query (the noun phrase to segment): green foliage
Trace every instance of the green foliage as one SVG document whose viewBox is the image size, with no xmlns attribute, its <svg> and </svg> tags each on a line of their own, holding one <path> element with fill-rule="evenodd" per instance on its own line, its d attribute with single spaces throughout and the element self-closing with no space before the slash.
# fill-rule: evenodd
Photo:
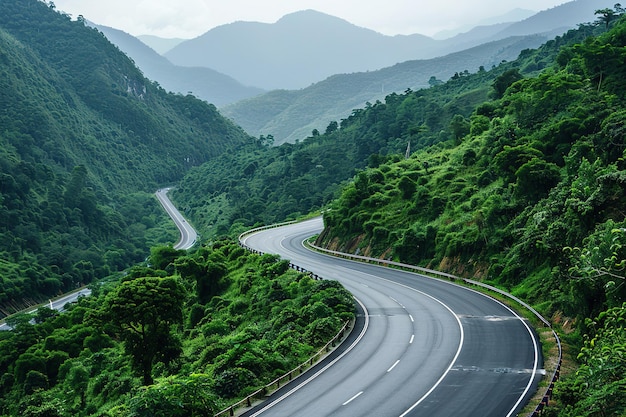
<svg viewBox="0 0 626 417">
<path fill-rule="evenodd" d="M 118 271 L 144 259 L 151 245 L 164 244 L 175 239 L 176 228 L 163 226 L 166 216 L 151 194 L 159 185 L 176 181 L 191 167 L 202 163 L 236 145 L 252 141 L 242 131 L 220 116 L 216 108 L 192 97 L 168 94 L 156 84 L 144 78 L 133 62 L 96 30 L 86 26 L 83 19 L 73 20 L 41 1 L 0 2 L 0 103 L 3 111 L 0 115 L 0 247 L 0 310 L 3 316 L 24 307 L 27 301 L 42 301 Z"/>
<path fill-rule="evenodd" d="M 162 278 L 146 277 L 123 281 L 116 290 L 108 295 L 106 299 L 103 313 L 103 318 L 116 332 L 124 342 L 124 346 L 128 354 L 132 356 L 135 369 L 142 375 L 144 385 L 153 384 L 152 367 L 156 361 L 168 363 L 175 359 L 180 353 L 180 343 L 172 334 L 171 327 L 182 322 L 182 303 L 185 296 L 184 289 L 179 281 L 174 278 Z"/>
<path fill-rule="evenodd" d="M 589 333 L 585 338 L 584 344 L 578 356 L 581 365 L 575 374 L 568 378 L 557 386 L 555 393 L 557 400 L 562 402 L 563 407 L 558 415 L 563 417 L 578 416 L 622 416 L 626 411 L 626 303 L 601 313 L 595 320 L 588 319 L 586 323 Z"/>
<path fill-rule="evenodd" d="M 624 205 L 623 171 L 623 103 L 614 93 L 609 82 L 598 91 L 593 80 L 583 78 L 591 64 L 580 60 L 590 52 L 582 46 L 591 42 L 598 48 L 594 53 L 607 55 L 605 75 L 618 70 L 611 62 L 613 51 L 602 47 L 618 39 L 624 25 L 617 24 L 607 33 L 578 44 L 563 46 L 558 64 L 533 77 L 522 78 L 516 67 L 502 72 L 493 84 L 502 99 L 478 105 L 467 127 L 465 118 L 453 115 L 450 122 L 463 137 L 463 143 L 437 145 L 415 151 L 411 158 L 381 165 L 384 169 L 369 169 L 358 173 L 325 215 L 326 229 L 319 239 L 322 244 L 332 242 L 343 250 L 392 257 L 404 262 L 443 266 L 453 272 L 478 275 L 511 287 L 526 285 L 524 292 L 532 301 L 543 302 L 548 313 L 558 310 L 585 318 L 621 303 L 624 298 L 622 273 L 613 270 L 601 276 L 570 278 L 573 269 L 586 270 L 579 263 L 591 258 L 588 252 L 601 251 L 595 258 L 595 269 L 609 267 L 598 260 L 613 259 L 618 266 L 622 255 L 611 252 L 610 245 L 600 245 L 597 240 L 613 241 L 607 232 L 622 227 L 623 213 L 616 209 Z M 568 247 L 584 247 L 567 256 L 561 249 Z M 519 61 L 531 59 L 528 51 Z M 545 45 L 546 50 L 556 45 Z"/>
<path fill-rule="evenodd" d="M 133 396 L 128 405 L 127 416 L 140 417 L 166 417 L 209 416 L 218 412 L 215 395 L 212 389 L 213 384 L 212 379 L 208 375 L 198 374 L 193 374 L 187 377 L 172 377 L 163 380 L 154 385 L 143 387 Z"/>
<path fill-rule="evenodd" d="M 0 415 L 111 416 L 164 416 L 213 415 L 234 399 L 249 393 L 302 363 L 339 331 L 341 326 L 355 315 L 352 296 L 338 283 L 333 281 L 315 281 L 308 275 L 289 270 L 288 262 L 272 255 L 251 255 L 229 240 L 220 240 L 212 246 L 202 247 L 192 253 L 174 252 L 167 247 L 158 247 L 153 250 L 162 268 L 137 266 L 119 281 L 105 284 L 90 297 L 82 298 L 61 315 L 36 314 L 46 318 L 32 323 L 30 314 L 11 318 L 14 330 L 0 334 Z M 195 288 L 199 283 L 216 278 L 219 284 L 204 293 Z"/>
</svg>

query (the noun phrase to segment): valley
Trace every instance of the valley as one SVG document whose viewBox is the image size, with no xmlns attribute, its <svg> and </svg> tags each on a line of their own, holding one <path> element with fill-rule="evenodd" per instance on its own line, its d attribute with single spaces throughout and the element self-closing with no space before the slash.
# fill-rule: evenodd
<svg viewBox="0 0 626 417">
<path fill-rule="evenodd" d="M 362 316 L 353 295 L 369 310 L 367 341 L 301 389 L 305 397 L 286 398 L 266 411 L 286 414 L 411 415 L 512 415 L 519 413 L 538 385 L 548 398 L 536 398 L 524 411 L 541 407 L 547 416 L 622 416 L 626 411 L 623 351 L 626 304 L 625 164 L 626 76 L 623 64 L 626 32 L 623 7 L 576 0 L 507 26 L 503 36 L 437 57 L 413 59 L 382 68 L 346 69 L 299 89 L 263 91 L 275 86 L 253 87 L 206 67 L 194 73 L 149 54 L 164 72 L 192 83 L 173 87 L 154 79 L 92 22 L 65 14 L 49 1 L 23 0 L 0 2 L 0 313 L 13 330 L 0 332 L 0 416 L 168 416 L 215 415 L 307 360 L 351 321 Z M 302 253 L 301 239 L 315 233 L 315 244 L 329 250 L 442 271 L 508 292 L 545 316 L 564 344 L 563 366 L 552 388 L 538 374 L 556 347 L 549 337 L 541 341 L 513 311 L 473 291 L 413 274 Z M 250 237 L 247 244 L 268 253 L 253 253 L 241 247 L 236 237 L 253 227 L 309 218 L 316 219 Z M 86 286 L 92 294 L 66 306 L 62 314 L 46 305 L 49 299 Z M 210 80 L 222 87 L 220 108 L 185 87 Z M 564 28 L 556 25 L 568 10 L 590 6 L 588 17 Z M 328 16 L 306 13 L 287 16 L 277 27 L 314 17 L 322 27 Z M 169 220 L 165 193 L 181 214 Z M 292 260 L 327 279 L 289 267 Z M 330 48 L 316 67 L 333 60 Z M 184 41 L 168 52 L 173 56 L 184 49 Z M 323 396 L 323 411 L 314 399 Z M 273 25 L 255 25 L 262 32 Z"/>
</svg>

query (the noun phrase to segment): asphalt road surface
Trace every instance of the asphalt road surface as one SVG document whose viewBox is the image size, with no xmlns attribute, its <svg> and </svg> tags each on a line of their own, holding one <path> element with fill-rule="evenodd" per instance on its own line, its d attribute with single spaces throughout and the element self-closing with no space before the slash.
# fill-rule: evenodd
<svg viewBox="0 0 626 417">
<path fill-rule="evenodd" d="M 76 292 L 66 294 L 54 300 L 50 300 L 49 304 L 43 306 L 56 310 L 63 311 L 66 304 L 76 301 L 79 297 L 84 296 L 88 296 L 91 294 L 91 290 L 87 288 L 84 288 Z M 5 323 L 1 323 L 0 326 L 0 331 L 8 330 L 12 328 Z M 37 309 L 35 308 L 26 312 L 30 314 L 34 313 Z"/>
<path fill-rule="evenodd" d="M 515 416 L 535 391 L 542 374 L 539 342 L 533 330 L 516 313 L 497 301 L 475 291 L 447 282 L 415 274 L 336 258 L 309 251 L 301 244 L 304 239 L 323 230 L 322 219 L 318 219 L 255 233 L 244 238 L 244 244 L 263 252 L 274 253 L 324 278 L 340 281 L 363 306 L 363 334 L 332 363 L 316 371 L 307 373 L 281 392 L 242 415 L 273 417 L 283 416 L 392 417 L 419 416 L 439 417 L 490 416 L 504 417 Z"/>
<path fill-rule="evenodd" d="M 184 218 L 168 198 L 167 194 L 171 188 L 157 189 L 156 196 L 163 207 L 174 222 L 179 230 L 181 235 L 180 240 L 174 245 L 174 249 L 188 250 L 196 243 L 197 235 L 195 230 Z"/>
</svg>

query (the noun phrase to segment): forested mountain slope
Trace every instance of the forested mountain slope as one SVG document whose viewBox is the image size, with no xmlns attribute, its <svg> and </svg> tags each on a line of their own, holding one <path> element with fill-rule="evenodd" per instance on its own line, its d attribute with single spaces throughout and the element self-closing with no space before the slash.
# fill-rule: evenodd
<svg viewBox="0 0 626 417">
<path fill-rule="evenodd" d="M 497 99 L 478 105 L 467 121 L 460 120 L 456 138 L 412 154 L 409 158 L 389 158 L 376 166 L 360 172 L 325 213 L 325 229 L 317 242 L 329 248 L 425 266 L 491 282 L 534 304 L 542 312 L 564 328 L 564 339 L 580 349 L 578 371 L 555 386 L 557 408 L 548 415 L 571 416 L 622 416 L 626 411 L 626 371 L 624 358 L 626 306 L 626 212 L 626 138 L 623 131 L 626 124 L 626 20 L 622 19 L 609 32 L 562 49 L 554 66 L 533 77 L 504 80 L 515 73 L 503 73 L 495 83 L 509 86 Z"/>
<path fill-rule="evenodd" d="M 204 236 L 226 233 L 230 227 L 247 226 L 260 222 L 269 223 L 307 212 L 313 208 L 320 208 L 337 196 L 343 182 L 353 177 L 356 170 L 365 168 L 369 164 L 378 164 L 390 154 L 403 155 L 410 141 L 413 150 L 449 140 L 462 132 L 475 108 L 489 98 L 496 80 L 516 79 L 517 73 L 509 70 L 517 69 L 520 74 L 533 74 L 552 64 L 561 46 L 580 41 L 599 28 L 593 26 L 586 26 L 547 43 L 537 50 L 526 50 L 518 60 L 500 65 L 493 69 L 459 73 L 447 82 L 429 88 L 388 95 L 383 102 L 368 103 L 366 107 L 353 110 L 349 116 L 340 121 L 331 121 L 323 130 L 314 129 L 302 142 L 269 147 L 274 138 L 268 135 L 236 153 L 223 155 L 212 162 L 192 169 L 173 193 L 173 197 L 180 203 Z M 504 72 L 509 75 L 498 79 Z"/>
<path fill-rule="evenodd" d="M 145 231 L 158 225 L 159 209 L 150 196 L 158 185 L 177 181 L 188 169 L 250 140 L 241 130 L 220 116 L 214 107 L 190 96 L 171 95 L 145 78 L 130 60 L 97 31 L 54 11 L 53 6 L 36 0 L 0 1 L 0 179 L 0 248 L 1 258 L 0 307 L 4 313 L 21 304 L 25 296 L 36 299 L 70 289 L 145 257 L 151 234 Z"/>
</svg>

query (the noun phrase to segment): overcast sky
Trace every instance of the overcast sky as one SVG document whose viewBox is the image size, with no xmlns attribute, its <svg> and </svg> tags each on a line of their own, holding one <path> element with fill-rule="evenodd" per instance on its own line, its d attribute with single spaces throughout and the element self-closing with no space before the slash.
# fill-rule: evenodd
<svg viewBox="0 0 626 417">
<path fill-rule="evenodd" d="M 438 32 L 468 25 L 474 25 L 483 19 L 501 15 L 516 8 L 538 11 L 568 2 L 567 0 L 285 0 L 53 0 L 58 10 L 66 12 L 75 18 L 79 15 L 97 24 L 118 28 L 135 36 L 148 34 L 169 38 L 194 38 L 217 26 L 238 21 L 249 21 L 273 23 L 286 14 L 301 10 L 312 9 L 338 17 L 360 26 L 388 35 L 417 33 L 431 36 Z"/>
</svg>

